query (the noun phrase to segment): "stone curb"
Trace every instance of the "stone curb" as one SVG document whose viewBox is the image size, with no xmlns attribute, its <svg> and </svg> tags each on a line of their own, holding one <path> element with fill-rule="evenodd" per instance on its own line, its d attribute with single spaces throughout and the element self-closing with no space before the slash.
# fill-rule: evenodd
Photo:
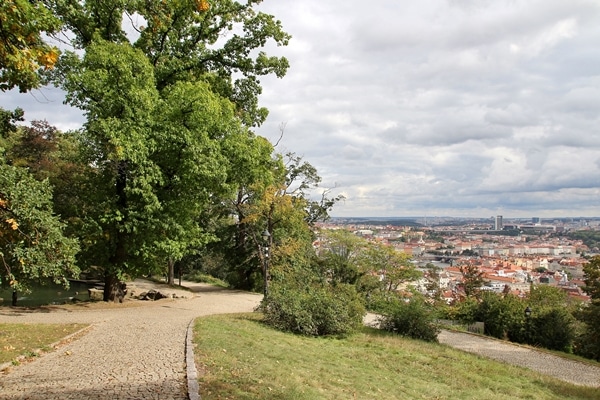
<svg viewBox="0 0 600 400">
<path fill-rule="evenodd" d="M 193 346 L 193 329 L 195 318 L 190 321 L 187 329 L 186 340 L 186 364 L 187 382 L 188 396 L 189 400 L 201 400 L 201 397 L 199 393 L 199 387 L 197 370 L 195 364 L 195 360 Z"/>
<path fill-rule="evenodd" d="M 91 324 L 55 342 L 48 345 L 48 347 L 55 351 L 61 346 L 66 343 L 79 336 L 82 335 L 95 326 Z M 11 367 L 15 367 L 12 361 L 0 364 L 0 372 L 4 371 Z M 41 357 L 44 353 L 40 349 L 33 350 Z"/>
</svg>

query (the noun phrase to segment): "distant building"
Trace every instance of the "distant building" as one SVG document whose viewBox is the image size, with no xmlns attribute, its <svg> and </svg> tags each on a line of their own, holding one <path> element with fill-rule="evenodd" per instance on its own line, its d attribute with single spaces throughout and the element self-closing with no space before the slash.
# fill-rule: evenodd
<svg viewBox="0 0 600 400">
<path fill-rule="evenodd" d="M 532 217 L 532 223 L 535 224 L 540 224 L 540 220 L 541 221 L 539 217 Z"/>
<path fill-rule="evenodd" d="M 503 228 L 503 217 L 500 215 L 499 215 L 495 217 L 494 224 L 494 230 L 502 230 Z"/>
</svg>

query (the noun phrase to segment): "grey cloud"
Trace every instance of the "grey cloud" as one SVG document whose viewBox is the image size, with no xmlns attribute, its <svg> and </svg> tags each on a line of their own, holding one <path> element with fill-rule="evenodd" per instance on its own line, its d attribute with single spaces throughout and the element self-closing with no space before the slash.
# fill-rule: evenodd
<svg viewBox="0 0 600 400">
<path fill-rule="evenodd" d="M 424 0 L 416 2 L 342 0 L 289 2 L 266 0 L 259 7 L 274 14 L 293 37 L 288 48 L 269 47 L 267 52 L 288 57 L 291 67 L 285 79 L 261 78 L 264 89 L 260 104 L 270 109 L 269 119 L 256 132 L 274 141 L 279 138 L 279 124 L 288 123 L 279 150 L 294 151 L 315 166 L 323 177 L 322 187 L 334 187 L 348 199 L 334 209 L 333 215 L 348 216 L 459 215 L 484 217 L 501 213 L 507 216 L 600 215 L 600 159 L 597 154 L 600 147 L 600 46 L 600 4 L 595 0 L 534 0 L 528 1 Z M 78 111 L 61 107 L 62 96 L 45 92 L 51 103 L 3 94 L 2 106 L 20 103 L 29 118 L 47 117 L 49 122 L 63 127 L 80 125 L 83 119 Z"/>
</svg>

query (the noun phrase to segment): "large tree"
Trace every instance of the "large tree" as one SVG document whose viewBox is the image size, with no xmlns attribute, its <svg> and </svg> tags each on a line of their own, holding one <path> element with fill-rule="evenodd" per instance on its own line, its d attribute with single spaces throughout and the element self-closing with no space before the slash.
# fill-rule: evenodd
<svg viewBox="0 0 600 400">
<path fill-rule="evenodd" d="M 272 16 L 255 10 L 263 0 L 249 0 L 242 3 L 230 0 L 213 0 L 209 1 L 189 0 L 157 1 L 133 0 L 107 0 L 99 1 L 47 0 L 73 37 L 72 44 L 76 49 L 86 49 L 98 39 L 118 43 L 128 43 L 142 51 L 154 69 L 156 89 L 161 92 L 169 91 L 171 85 L 183 81 L 206 80 L 214 92 L 231 100 L 236 106 L 238 114 L 247 126 L 259 125 L 267 118 L 267 110 L 258 106 L 258 96 L 261 92 L 259 77 L 270 73 L 283 78 L 289 65 L 285 57 L 271 57 L 261 50 L 269 40 L 280 46 L 288 44 L 290 36 L 282 30 L 281 23 Z"/>
<path fill-rule="evenodd" d="M 91 246 L 96 248 L 94 261 L 105 266 L 105 300 L 113 297 L 115 284 L 124 273 L 134 274 L 147 271 L 160 262 L 168 265 L 170 271 L 177 260 L 213 238 L 200 224 L 203 212 L 222 197 L 233 195 L 228 174 L 231 170 L 224 156 L 233 151 L 238 137 L 240 146 L 244 147 L 246 142 L 258 143 L 247 127 L 263 123 L 267 112 L 258 106 L 257 98 L 260 93 L 259 76 L 272 73 L 283 77 L 288 67 L 286 58 L 269 57 L 259 50 L 269 39 L 280 45 L 286 45 L 289 38 L 274 17 L 254 10 L 259 1 L 249 1 L 243 4 L 232 1 L 181 1 L 159 2 L 127 0 L 85 1 L 52 0 L 47 1 L 69 31 L 74 49 L 82 51 L 64 53 L 53 81 L 67 90 L 69 103 L 86 111 L 85 137 L 99 183 L 95 195 L 89 196 L 98 204 L 91 222 L 96 232 Z"/>
</svg>

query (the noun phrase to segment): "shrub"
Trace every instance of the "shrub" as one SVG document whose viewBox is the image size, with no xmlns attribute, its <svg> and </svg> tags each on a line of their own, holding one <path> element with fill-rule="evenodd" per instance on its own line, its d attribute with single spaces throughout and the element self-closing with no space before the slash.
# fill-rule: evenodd
<svg viewBox="0 0 600 400">
<path fill-rule="evenodd" d="M 600 326 L 600 300 L 593 300 L 590 304 L 583 306 L 579 313 L 580 324 L 581 328 L 576 337 L 574 345 L 574 353 L 600 362 L 600 329 L 597 328 Z"/>
<path fill-rule="evenodd" d="M 396 302 L 389 314 L 382 316 L 380 323 L 382 329 L 399 334 L 399 335 L 421 340 L 433 342 L 437 342 L 440 329 L 436 322 L 436 315 L 434 309 L 421 298 L 416 296 L 408 300 L 400 300 Z"/>
<path fill-rule="evenodd" d="M 530 334 L 531 340 L 530 344 L 541 346 L 548 349 L 569 352 L 571 351 L 575 335 L 574 328 L 574 319 L 570 313 L 564 308 L 551 308 L 532 318 L 532 331 Z"/>
<path fill-rule="evenodd" d="M 261 304 L 267 324 L 277 329 L 310 336 L 339 335 L 347 335 L 352 333 L 362 326 L 362 321 L 365 314 L 364 306 L 353 286 L 344 284 L 331 285 L 325 284 L 314 284 L 309 286 L 299 287 L 272 282 L 267 299 Z"/>
<path fill-rule="evenodd" d="M 456 320 L 466 324 L 470 324 L 477 321 L 477 311 L 479 303 L 476 298 L 465 298 L 459 302 L 458 302 L 449 308 L 445 309 L 446 313 L 445 318 L 452 320 Z"/>
<path fill-rule="evenodd" d="M 515 296 L 509 294 L 504 296 L 491 292 L 484 292 L 478 308 L 477 319 L 485 323 L 485 334 L 501 339 L 516 337 L 520 334 L 524 316 L 523 311 L 525 307 L 520 299 Z"/>
</svg>

